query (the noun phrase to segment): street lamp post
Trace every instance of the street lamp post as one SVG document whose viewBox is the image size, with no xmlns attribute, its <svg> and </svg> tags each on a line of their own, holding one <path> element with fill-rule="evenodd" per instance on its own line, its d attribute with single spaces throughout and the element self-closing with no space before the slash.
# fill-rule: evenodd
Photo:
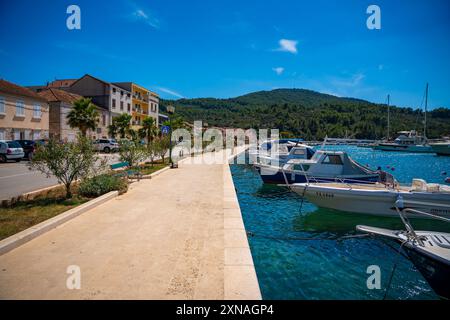
<svg viewBox="0 0 450 320">
<path fill-rule="evenodd" d="M 172 106 L 167 106 L 167 111 L 169 115 L 169 156 L 170 168 L 175 169 L 173 168 L 178 168 L 178 164 L 176 164 L 173 162 L 172 155 L 172 120 L 171 115 L 173 115 L 175 111 L 175 108 Z"/>
</svg>

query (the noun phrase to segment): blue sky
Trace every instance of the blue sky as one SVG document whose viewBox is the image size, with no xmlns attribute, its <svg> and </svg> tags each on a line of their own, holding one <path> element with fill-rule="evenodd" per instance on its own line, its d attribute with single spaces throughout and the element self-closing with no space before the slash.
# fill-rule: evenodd
<svg viewBox="0 0 450 320">
<path fill-rule="evenodd" d="M 0 1 L 0 77 L 22 85 L 35 85 L 58 78 L 76 78 L 88 73 L 108 81 L 133 81 L 159 93 L 165 98 L 192 97 L 232 97 L 254 91 L 278 88 L 305 88 L 342 96 L 349 96 L 383 103 L 387 94 L 391 93 L 393 105 L 420 107 L 426 81 L 430 82 L 430 107 L 450 106 L 450 1 L 398 0 L 383 1 L 377 0 L 255 1 L 213 0 L 94 1 L 66 0 L 28 1 Z M 66 9 L 71 3 L 81 7 L 81 30 L 68 30 L 66 26 Z M 381 7 L 381 30 L 368 30 L 366 9 L 371 3 Z"/>
</svg>

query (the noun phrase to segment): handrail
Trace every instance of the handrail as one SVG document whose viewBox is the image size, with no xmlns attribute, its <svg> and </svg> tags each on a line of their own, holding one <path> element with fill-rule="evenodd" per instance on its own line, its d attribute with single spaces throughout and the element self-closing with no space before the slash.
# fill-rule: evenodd
<svg viewBox="0 0 450 320">
<path fill-rule="evenodd" d="M 423 239 L 422 237 L 417 235 L 408 218 L 404 213 L 412 213 L 425 216 L 446 222 L 450 222 L 450 219 L 421 211 L 416 209 L 405 207 L 404 209 L 404 205 L 403 198 L 399 195 L 395 203 L 395 208 L 407 230 L 407 236 L 409 240 L 414 240 L 418 242 L 420 246 L 424 246 Z"/>
<path fill-rule="evenodd" d="M 432 218 L 440 220 L 446 222 L 450 223 L 450 219 L 440 216 L 429 213 L 428 213 L 418 210 L 410 208 L 406 208 L 401 211 L 406 212 L 408 212 L 426 216 Z"/>
</svg>

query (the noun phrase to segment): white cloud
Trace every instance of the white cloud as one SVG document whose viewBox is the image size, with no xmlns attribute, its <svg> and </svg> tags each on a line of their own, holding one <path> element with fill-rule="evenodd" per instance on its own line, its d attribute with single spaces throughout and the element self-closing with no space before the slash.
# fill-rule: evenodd
<svg viewBox="0 0 450 320">
<path fill-rule="evenodd" d="M 298 41 L 296 40 L 281 39 L 280 41 L 279 39 L 279 48 L 275 49 L 275 51 L 279 51 L 288 52 L 295 54 L 297 54 L 298 51 L 297 48 Z"/>
<path fill-rule="evenodd" d="M 335 78 L 331 80 L 332 84 L 338 87 L 356 87 L 360 85 L 365 76 L 363 73 L 355 73 L 357 74 L 353 74 L 350 78 Z"/>
<path fill-rule="evenodd" d="M 272 69 L 277 75 L 281 75 L 284 71 L 285 69 L 282 67 L 275 67 L 277 68 L 272 68 Z"/>
<path fill-rule="evenodd" d="M 184 96 L 170 89 L 162 87 L 158 87 L 156 88 L 160 91 L 179 98 L 184 98 Z"/>
<path fill-rule="evenodd" d="M 156 29 L 159 29 L 160 25 L 160 23 L 158 19 L 147 13 L 142 9 L 137 9 L 133 12 L 133 16 L 136 20 L 145 22 L 147 24 L 152 27 Z"/>
</svg>

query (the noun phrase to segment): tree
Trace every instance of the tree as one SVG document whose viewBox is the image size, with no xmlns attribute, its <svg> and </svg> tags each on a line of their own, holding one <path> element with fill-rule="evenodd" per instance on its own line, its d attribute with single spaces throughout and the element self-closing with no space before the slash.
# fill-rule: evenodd
<svg viewBox="0 0 450 320">
<path fill-rule="evenodd" d="M 171 130 L 173 131 L 180 128 L 184 128 L 185 126 L 184 119 L 179 116 L 172 116 L 171 115 L 170 120 L 164 122 L 163 124 L 166 126 L 171 126 Z"/>
<path fill-rule="evenodd" d="M 153 139 L 147 143 L 147 153 L 150 159 L 151 163 L 152 167 L 154 163 L 154 159 L 158 156 L 159 152 L 159 140 L 157 139 Z"/>
<path fill-rule="evenodd" d="M 140 163 L 138 162 L 144 161 L 147 157 L 147 151 L 144 145 L 135 140 L 130 141 L 121 141 L 120 144 L 119 153 L 120 161 L 127 162 L 130 167 L 135 167 Z"/>
<path fill-rule="evenodd" d="M 82 136 L 85 137 L 88 129 L 95 130 L 98 122 L 99 122 L 99 113 L 94 105 L 89 98 L 81 98 L 73 103 L 73 107 L 71 111 L 67 114 L 68 124 L 72 128 L 78 128 L 80 131 Z"/>
<path fill-rule="evenodd" d="M 114 118 L 113 121 L 114 122 L 116 127 L 117 127 L 117 131 L 122 139 L 125 138 L 128 133 L 129 133 L 132 116 L 128 114 L 124 113 Z"/>
<path fill-rule="evenodd" d="M 50 139 L 47 145 L 39 145 L 29 165 L 30 169 L 39 171 L 43 173 L 48 177 L 53 176 L 57 178 L 59 183 L 64 184 L 66 192 L 66 198 L 72 198 L 71 187 L 73 181 L 87 177 L 94 172 L 95 164 L 98 159 L 92 144 L 90 140 L 81 135 L 75 142 L 60 143 L 54 139 Z"/>
<path fill-rule="evenodd" d="M 128 138 L 129 138 L 134 141 L 138 141 L 139 139 L 139 133 L 138 131 L 131 128 L 128 128 L 127 133 Z"/>
<path fill-rule="evenodd" d="M 142 123 L 142 127 L 139 131 L 139 136 L 142 138 L 146 138 L 148 143 L 154 139 L 154 138 L 158 133 L 158 129 L 155 122 L 154 118 L 150 117 L 147 116 L 143 121 Z"/>
<path fill-rule="evenodd" d="M 118 132 L 118 127 L 115 118 L 113 118 L 112 121 L 111 125 L 108 126 L 108 133 L 110 137 L 115 138 Z"/>
<path fill-rule="evenodd" d="M 160 156 L 164 163 L 166 153 L 168 152 L 170 145 L 170 136 L 168 135 L 164 135 L 162 136 L 156 140 L 157 144 L 156 151 L 157 155 Z"/>
</svg>

